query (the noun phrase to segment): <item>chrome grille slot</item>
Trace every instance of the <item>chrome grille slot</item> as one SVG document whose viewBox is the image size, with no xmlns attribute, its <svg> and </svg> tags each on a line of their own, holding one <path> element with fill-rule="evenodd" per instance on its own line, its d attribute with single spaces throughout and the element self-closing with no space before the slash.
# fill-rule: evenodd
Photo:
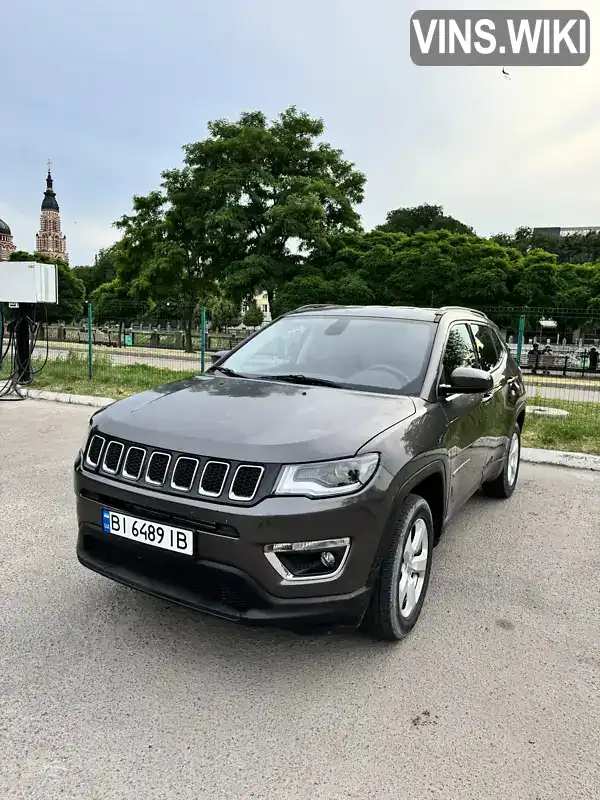
<svg viewBox="0 0 600 800">
<path fill-rule="evenodd" d="M 251 465 L 240 465 L 237 469 L 234 476 L 229 493 L 230 499 L 248 501 L 253 499 L 256 493 L 265 468 Z"/>
<path fill-rule="evenodd" d="M 171 487 L 180 491 L 190 491 L 195 478 L 199 463 L 198 459 L 180 456 L 176 462 L 171 481 Z"/>
<path fill-rule="evenodd" d="M 202 473 L 199 485 L 199 493 L 206 496 L 217 497 L 221 494 L 230 467 L 226 462 L 208 461 L 205 466 Z"/>
<path fill-rule="evenodd" d="M 119 469 L 124 450 L 124 446 L 121 442 L 111 441 L 106 448 L 102 465 L 102 470 L 107 473 L 113 475 L 117 473 Z"/>
<path fill-rule="evenodd" d="M 165 452 L 154 451 L 149 459 L 145 477 L 146 483 L 157 486 L 162 486 L 165 480 L 167 471 L 171 460 L 171 456 Z"/>
<path fill-rule="evenodd" d="M 123 468 L 122 475 L 127 478 L 133 480 L 138 480 L 140 476 L 145 458 L 146 453 L 144 449 L 132 446 L 128 449 Z"/>
<path fill-rule="evenodd" d="M 87 449 L 86 459 L 85 460 L 87 465 L 93 468 L 97 467 L 100 461 L 100 459 L 105 442 L 104 436 L 94 435 L 91 439 Z"/>
</svg>

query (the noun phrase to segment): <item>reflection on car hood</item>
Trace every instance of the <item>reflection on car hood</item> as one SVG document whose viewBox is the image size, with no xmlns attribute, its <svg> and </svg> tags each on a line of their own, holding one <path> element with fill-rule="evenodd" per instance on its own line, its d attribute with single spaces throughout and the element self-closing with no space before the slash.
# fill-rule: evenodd
<svg viewBox="0 0 600 800">
<path fill-rule="evenodd" d="M 266 463 L 303 462 L 351 455 L 377 434 L 412 415 L 416 409 L 410 397 L 384 395 L 322 387 L 302 386 L 281 382 L 205 375 L 186 379 L 122 400 L 106 408 L 93 420 L 100 431 L 146 445 L 209 456 Z"/>
</svg>

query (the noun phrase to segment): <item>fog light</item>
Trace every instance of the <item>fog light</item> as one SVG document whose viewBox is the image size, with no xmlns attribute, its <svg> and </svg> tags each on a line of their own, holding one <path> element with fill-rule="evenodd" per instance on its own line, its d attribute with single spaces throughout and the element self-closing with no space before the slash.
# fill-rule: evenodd
<svg viewBox="0 0 600 800">
<path fill-rule="evenodd" d="M 339 576 L 343 570 L 350 550 L 350 538 L 345 538 L 327 540 L 289 543 L 279 543 L 265 546 L 264 551 L 266 558 L 280 576 L 287 582 L 321 582 L 333 580 Z"/>
</svg>

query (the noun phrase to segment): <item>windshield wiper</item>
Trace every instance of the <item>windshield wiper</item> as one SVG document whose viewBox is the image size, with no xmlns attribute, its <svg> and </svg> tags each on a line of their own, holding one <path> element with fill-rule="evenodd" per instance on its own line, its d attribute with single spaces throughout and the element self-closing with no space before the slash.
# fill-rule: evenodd
<svg viewBox="0 0 600 800">
<path fill-rule="evenodd" d="M 342 384 L 330 380 L 299 374 L 275 374 L 271 375 L 266 375 L 254 376 L 252 377 L 268 380 L 276 380 L 303 385 L 316 386 L 324 386 L 336 388 L 343 388 Z"/>
<path fill-rule="evenodd" d="M 219 371 L 228 376 L 233 377 L 242 377 L 240 374 L 229 368 L 222 366 L 218 366 L 213 369 L 213 371 Z"/>
</svg>

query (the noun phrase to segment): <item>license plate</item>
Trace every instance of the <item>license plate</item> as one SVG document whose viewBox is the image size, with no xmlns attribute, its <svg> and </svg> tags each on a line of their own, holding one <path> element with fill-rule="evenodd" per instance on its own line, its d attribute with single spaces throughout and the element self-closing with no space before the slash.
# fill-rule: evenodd
<svg viewBox="0 0 600 800">
<path fill-rule="evenodd" d="M 112 511 L 108 509 L 102 509 L 102 526 L 105 533 L 120 536 L 127 539 L 167 550 L 193 556 L 193 531 L 151 522 Z"/>
</svg>

